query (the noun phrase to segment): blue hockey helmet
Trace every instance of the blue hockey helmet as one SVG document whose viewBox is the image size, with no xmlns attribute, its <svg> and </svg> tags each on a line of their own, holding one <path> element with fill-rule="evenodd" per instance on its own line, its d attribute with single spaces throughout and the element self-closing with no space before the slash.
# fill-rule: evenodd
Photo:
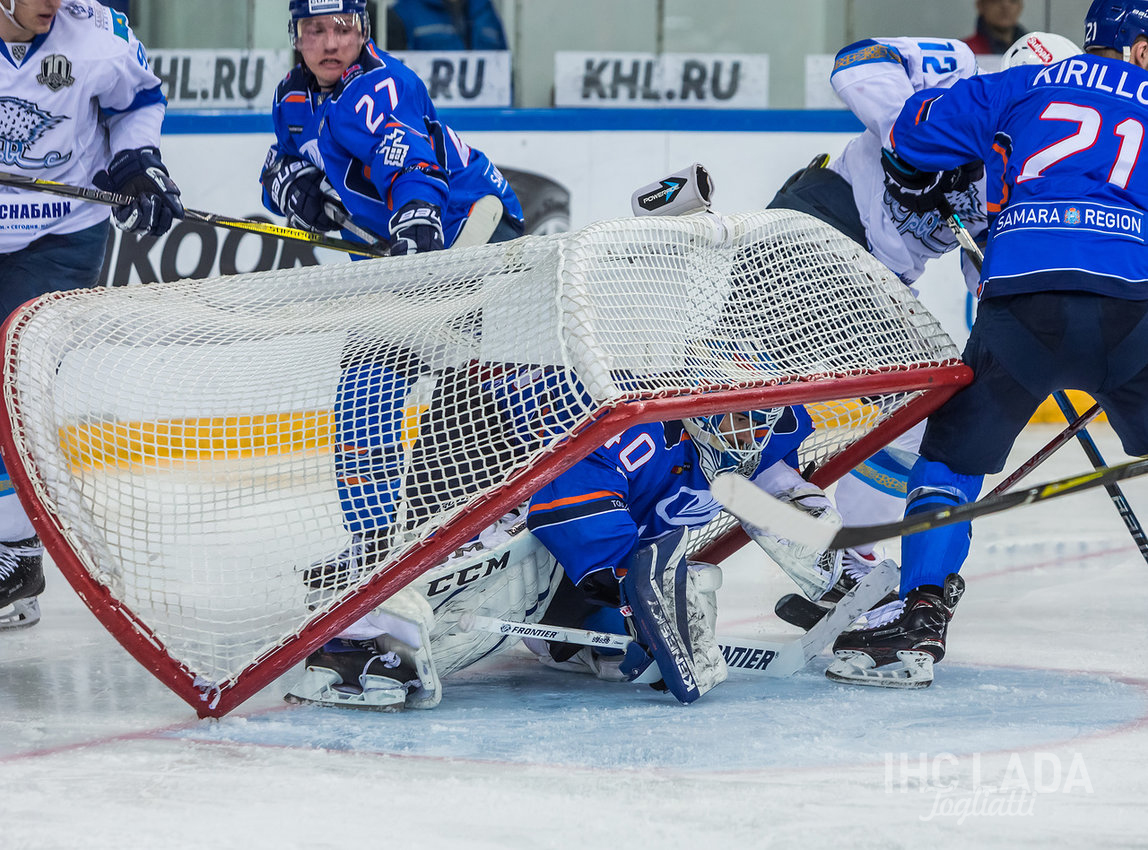
<svg viewBox="0 0 1148 850">
<path fill-rule="evenodd" d="M 289 7 L 290 14 L 289 31 L 292 45 L 295 46 L 297 41 L 297 24 L 301 19 L 330 15 L 342 15 L 351 17 L 357 24 L 365 40 L 370 37 L 370 23 L 366 8 L 366 0 L 290 0 Z"/>
<path fill-rule="evenodd" d="M 1085 32 L 1084 49 L 1095 47 L 1115 49 L 1122 52 L 1126 50 L 1141 36 L 1148 36 L 1148 0 L 1093 0 L 1085 18 Z"/>
<path fill-rule="evenodd" d="M 702 470 L 710 481 L 719 473 L 732 472 L 747 476 L 754 472 L 776 425 L 787 408 L 779 408 L 729 413 L 720 413 L 683 419 L 682 424 L 697 449 Z"/>
</svg>

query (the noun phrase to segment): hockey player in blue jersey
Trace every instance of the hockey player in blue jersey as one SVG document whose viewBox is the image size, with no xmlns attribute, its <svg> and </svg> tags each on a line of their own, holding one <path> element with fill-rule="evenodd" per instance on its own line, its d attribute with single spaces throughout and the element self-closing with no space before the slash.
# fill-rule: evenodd
<svg viewBox="0 0 1148 850">
<path fill-rule="evenodd" d="M 720 570 L 715 566 L 686 563 L 686 529 L 704 526 L 721 511 L 709 490 L 709 481 L 719 472 L 736 471 L 754 480 L 763 489 L 828 522 L 840 520 L 822 491 L 796 473 L 796 448 L 813 429 L 809 415 L 800 407 L 715 415 L 631 427 L 537 492 L 529 504 L 528 527 L 559 562 L 566 574 L 542 622 L 556 625 L 577 626 L 637 635 L 628 656 L 609 658 L 595 650 L 562 645 L 535 647 L 544 662 L 563 669 L 582 669 L 609 680 L 662 682 L 677 699 L 688 703 L 724 679 L 727 671 L 714 637 L 716 614 L 714 592 L 720 584 Z M 753 538 L 814 598 L 834 585 L 840 570 L 840 555 L 812 551 L 747 528 Z"/>
<path fill-rule="evenodd" d="M 371 39 L 364 0 L 290 0 L 290 35 L 302 59 L 278 87 L 272 113 L 276 136 L 261 174 L 264 204 L 273 212 L 287 216 L 288 224 L 320 232 L 338 229 L 349 221 L 391 243 L 390 255 L 410 255 L 452 247 L 465 230 L 468 244 L 505 241 L 523 234 L 522 210 L 510 186 L 484 153 L 469 146 L 440 119 L 423 82 L 399 61 L 377 49 Z M 419 357 L 402 347 L 365 336 L 352 336 L 345 349 L 336 403 L 336 477 L 352 546 L 313 566 L 315 580 L 332 581 L 357 569 L 358 562 L 382 558 L 394 520 L 395 496 L 404 481 L 403 407 L 420 378 L 437 388 L 420 403 L 438 408 L 445 404 L 468 409 L 477 405 L 479 389 L 462 380 L 433 380 Z M 412 451 L 414 466 L 441 469 L 464 454 L 450 444 L 455 435 L 443 435 L 427 427 Z M 437 510 L 433 486 L 415 488 L 427 498 L 406 505 L 414 523 Z M 470 221 L 472 209 L 492 201 L 496 216 Z"/>
<path fill-rule="evenodd" d="M 1148 203 L 1148 171 L 1138 165 L 1148 114 L 1148 0 L 1095 0 L 1086 15 L 1084 54 L 1048 66 L 1030 65 L 962 81 L 946 91 L 922 91 L 908 100 L 892 130 L 884 157 L 888 189 L 910 208 L 933 209 L 961 165 L 982 159 L 988 172 L 989 210 L 994 212 L 980 285 L 981 303 L 963 358 L 973 368 L 975 379 L 930 418 L 911 478 L 906 514 L 965 503 L 978 497 L 984 474 L 1001 471 L 1014 440 L 1041 401 L 1053 391 L 1070 388 L 1087 391 L 1100 401 L 1129 455 L 1148 454 L 1148 264 L 1144 249 L 1144 227 Z M 902 544 L 902 613 L 887 626 L 844 633 L 835 646 L 837 658 L 826 674 L 840 681 L 900 687 L 927 686 L 945 652 L 947 626 L 964 587 L 959 571 L 968 553 L 970 528 L 967 522 L 909 537 Z"/>
<path fill-rule="evenodd" d="M 159 138 L 166 105 L 161 86 L 125 16 L 97 3 L 67 0 L 0 0 L 0 168 L 29 177 L 109 190 L 133 196 L 133 203 L 110 211 L 119 229 L 158 236 L 184 214 L 179 192 L 160 158 Z M 0 186 L 0 321 L 25 302 L 51 291 L 95 286 L 100 273 L 109 231 L 109 207 Z M 43 589 L 42 547 L 0 460 L 0 630 L 34 625 L 40 616 L 36 598 Z"/>
<path fill-rule="evenodd" d="M 476 202 L 490 195 L 499 200 L 501 213 L 477 242 L 502 241 L 523 234 L 522 208 L 504 177 L 483 152 L 469 146 L 440 119 L 423 82 L 398 60 L 379 50 L 371 40 L 364 0 L 290 0 L 290 38 L 303 59 L 278 86 L 272 112 L 276 138 L 261 173 L 264 206 L 287 219 L 289 225 L 323 232 L 338 229 L 349 220 L 390 243 L 393 256 L 451 247 L 460 234 Z"/>
</svg>

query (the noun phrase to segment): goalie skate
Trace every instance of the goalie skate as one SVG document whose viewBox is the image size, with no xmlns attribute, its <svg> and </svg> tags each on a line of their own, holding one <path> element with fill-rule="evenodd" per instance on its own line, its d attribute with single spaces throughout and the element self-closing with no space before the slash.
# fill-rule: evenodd
<svg viewBox="0 0 1148 850">
<path fill-rule="evenodd" d="M 396 711 L 404 708 L 408 686 L 386 673 L 392 671 L 399 677 L 400 659 L 395 652 L 380 653 L 372 641 L 352 641 L 336 639 L 330 642 L 308 657 L 305 675 L 294 684 L 284 698 L 286 702 L 294 704 L 317 704 L 341 707 L 382 711 Z"/>
</svg>

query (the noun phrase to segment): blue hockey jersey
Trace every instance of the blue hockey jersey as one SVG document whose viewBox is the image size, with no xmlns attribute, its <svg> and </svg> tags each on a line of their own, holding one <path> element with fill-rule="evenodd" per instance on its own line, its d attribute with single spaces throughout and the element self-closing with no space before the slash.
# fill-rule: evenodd
<svg viewBox="0 0 1148 850">
<path fill-rule="evenodd" d="M 318 91 L 313 75 L 302 65 L 297 65 L 278 86 L 272 114 L 276 138 L 270 156 L 288 155 L 307 159 L 323 170 L 355 222 L 381 237 L 389 237 L 389 221 L 394 212 L 410 200 L 428 201 L 441 207 L 445 246 L 452 245 L 476 200 L 486 195 L 498 195 L 510 217 L 522 222 L 522 208 L 505 178 L 485 154 L 465 144 L 452 129 L 442 122 L 424 84 L 415 73 L 368 41 L 355 64 L 351 65 L 330 95 Z M 264 190 L 263 204 L 277 214 L 281 213 Z"/>
<path fill-rule="evenodd" d="M 700 527 L 714 518 L 722 509 L 710 493 L 709 483 L 700 466 L 697 451 L 679 421 L 634 426 L 576 464 L 534 495 L 529 506 L 528 527 L 556 558 L 572 581 L 579 584 L 590 572 L 621 567 L 634 551 L 681 527 Z M 783 459 L 796 466 L 796 448 L 813 430 L 809 414 L 802 407 L 790 408 L 775 427 L 754 476 Z"/>
<path fill-rule="evenodd" d="M 1148 257 L 1145 251 L 1145 213 L 1148 208 L 1148 169 L 1137 168 L 1148 118 L 1148 73 L 1130 63 L 1083 54 L 1050 66 L 1023 66 L 958 82 L 945 91 L 927 90 L 910 97 L 890 133 L 890 144 L 900 157 L 924 171 L 949 169 L 980 158 L 986 165 L 989 209 L 993 216 L 981 283 L 982 298 L 1052 290 L 1091 292 L 1133 300 L 1148 300 Z"/>
</svg>

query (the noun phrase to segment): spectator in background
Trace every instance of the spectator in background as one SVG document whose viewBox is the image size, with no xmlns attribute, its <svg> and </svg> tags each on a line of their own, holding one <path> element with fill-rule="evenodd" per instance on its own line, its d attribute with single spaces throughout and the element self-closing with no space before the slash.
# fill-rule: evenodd
<svg viewBox="0 0 1148 850">
<path fill-rule="evenodd" d="M 419 50 L 447 51 L 456 50 L 507 50 L 507 42 L 501 21 L 491 0 L 396 0 L 388 5 L 386 20 L 386 51 Z"/>
<path fill-rule="evenodd" d="M 1019 18 L 1023 10 L 1023 0 L 976 0 L 976 10 L 978 14 L 975 33 L 963 39 L 975 55 L 1002 55 L 1013 44 L 1028 32 L 1019 25 Z"/>
</svg>

